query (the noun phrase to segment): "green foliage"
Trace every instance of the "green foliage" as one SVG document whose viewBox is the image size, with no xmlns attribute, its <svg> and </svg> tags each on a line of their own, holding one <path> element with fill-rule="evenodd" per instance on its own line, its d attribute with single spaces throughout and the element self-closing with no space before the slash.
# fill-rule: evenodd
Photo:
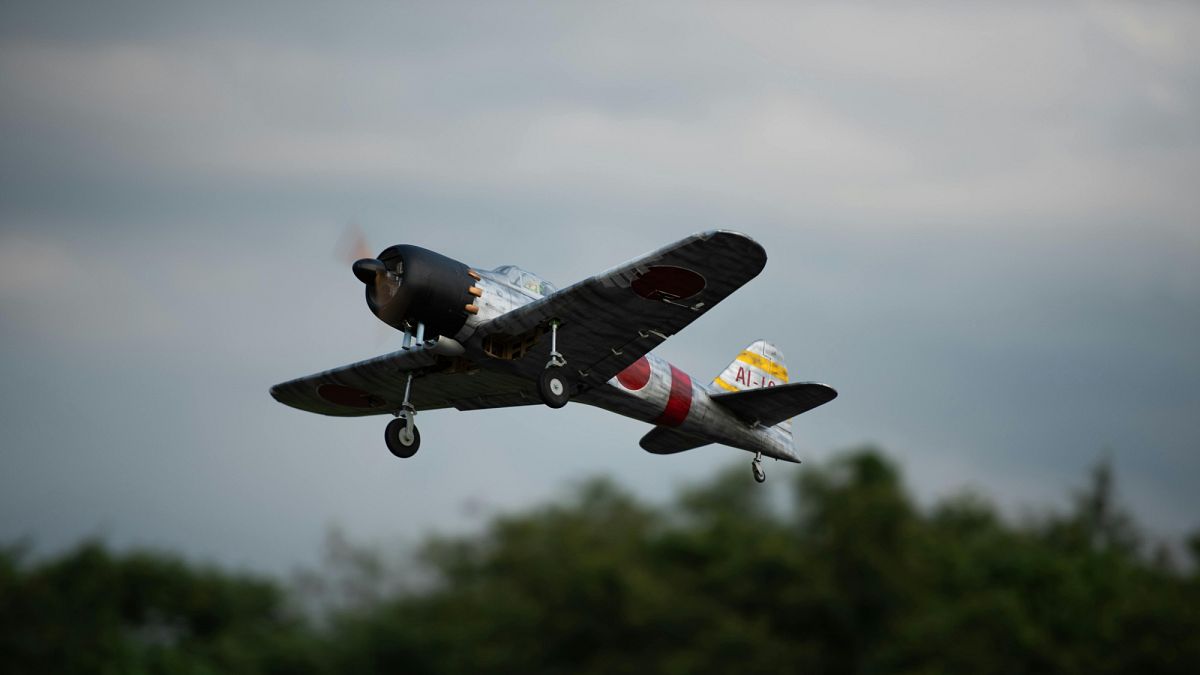
<svg viewBox="0 0 1200 675">
<path fill-rule="evenodd" d="M 1200 668 L 1200 581 L 1195 560 L 1183 570 L 1164 556 L 1147 556 L 1135 522 L 1116 505 L 1112 470 L 1101 462 L 1069 511 L 1013 525 L 980 495 L 960 494 L 921 510 L 905 490 L 897 467 L 878 452 L 866 448 L 799 472 L 789 486 L 793 508 L 779 510 L 741 465 L 682 492 L 674 503 L 661 507 L 646 505 L 606 479 L 584 483 L 566 501 L 496 518 L 479 535 L 431 538 L 398 566 L 376 549 L 332 538 L 328 587 L 343 593 L 318 620 L 301 620 L 287 610 L 304 602 L 314 586 L 286 590 L 277 582 L 190 565 L 171 556 L 147 553 L 115 554 L 91 542 L 52 560 L 31 564 L 18 546 L 0 551 L 0 660 L 10 672 L 464 673 L 487 672 L 589 673 L 800 672 L 846 673 L 1195 672 Z M 1194 556 L 1200 556 L 1199 533 L 1188 542 Z"/>
<path fill-rule="evenodd" d="M 283 590 L 272 581 L 192 566 L 172 556 L 145 552 L 115 555 L 98 542 L 86 542 L 61 557 L 36 566 L 22 565 L 23 552 L 13 548 L 0 553 L 0 661 L 7 672 L 22 673 L 257 673 L 296 672 L 292 667 L 317 656 L 303 625 L 285 614 Z"/>
</svg>

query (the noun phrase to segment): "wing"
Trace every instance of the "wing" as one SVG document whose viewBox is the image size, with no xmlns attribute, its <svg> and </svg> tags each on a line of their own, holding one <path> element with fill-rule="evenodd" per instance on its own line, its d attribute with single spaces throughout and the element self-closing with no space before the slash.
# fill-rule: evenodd
<svg viewBox="0 0 1200 675">
<path fill-rule="evenodd" d="M 547 347 L 528 357 L 522 355 L 512 370 L 534 378 L 545 365 L 549 342 L 544 336 L 551 320 L 559 320 L 558 345 L 572 371 L 579 373 L 582 383 L 594 385 L 605 382 L 690 323 L 761 272 L 767 257 L 761 245 L 745 235 L 727 231 L 710 231 L 687 238 L 493 319 L 479 328 L 485 352 L 510 355 L 514 350 L 503 348 L 507 344 L 529 344 L 531 339 Z"/>
<path fill-rule="evenodd" d="M 746 423 L 757 423 L 766 427 L 772 426 L 831 401 L 838 396 L 837 391 L 827 385 L 816 383 L 791 383 L 767 388 L 760 388 L 735 392 L 725 392 L 710 393 L 711 400 L 716 404 L 726 407 Z"/>
<path fill-rule="evenodd" d="M 362 416 L 392 413 L 401 407 L 408 374 L 413 372 L 414 384 L 411 390 L 411 401 L 419 411 L 452 407 L 464 410 L 525 405 L 540 402 L 533 381 L 510 374 L 481 370 L 466 360 L 438 353 L 436 349 L 422 346 L 392 353 L 275 385 L 269 392 L 277 401 L 305 411 L 334 416 Z"/>
</svg>

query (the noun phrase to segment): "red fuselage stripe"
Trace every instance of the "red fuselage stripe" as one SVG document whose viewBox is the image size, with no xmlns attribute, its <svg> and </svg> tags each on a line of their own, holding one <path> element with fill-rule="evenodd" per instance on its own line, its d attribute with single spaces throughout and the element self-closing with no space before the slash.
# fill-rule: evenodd
<svg viewBox="0 0 1200 675">
<path fill-rule="evenodd" d="M 671 364 L 670 368 L 671 376 L 671 386 L 668 401 L 661 415 L 655 420 L 654 424 L 672 427 L 676 427 L 682 424 L 689 413 L 692 401 L 692 381 L 686 373 Z"/>
</svg>

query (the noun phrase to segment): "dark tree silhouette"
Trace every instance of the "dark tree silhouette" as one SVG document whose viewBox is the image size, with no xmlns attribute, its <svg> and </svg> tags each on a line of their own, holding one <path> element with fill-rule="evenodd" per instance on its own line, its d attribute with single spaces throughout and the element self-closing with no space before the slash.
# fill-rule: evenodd
<svg viewBox="0 0 1200 675">
<path fill-rule="evenodd" d="M 793 506 L 783 509 L 738 466 L 684 491 L 666 507 L 643 503 L 607 479 L 582 483 L 563 501 L 493 519 L 479 535 L 432 538 L 400 560 L 337 536 L 331 537 L 331 566 L 299 586 L 190 564 L 166 553 L 116 553 L 92 541 L 52 559 L 32 562 L 18 545 L 0 551 L 0 662 L 6 672 L 466 673 L 487 672 L 587 673 L 804 672 L 843 673 L 1194 673 L 1200 669 L 1200 532 L 1187 542 L 1195 559 L 1184 565 L 1147 549 L 1146 537 L 1118 504 L 1111 464 L 1099 462 L 1068 512 L 1012 523 L 981 496 L 961 493 L 921 510 L 906 491 L 897 466 L 873 449 L 862 449 L 800 472 L 789 486 Z M 317 617 L 296 607 L 325 607 Z"/>
</svg>

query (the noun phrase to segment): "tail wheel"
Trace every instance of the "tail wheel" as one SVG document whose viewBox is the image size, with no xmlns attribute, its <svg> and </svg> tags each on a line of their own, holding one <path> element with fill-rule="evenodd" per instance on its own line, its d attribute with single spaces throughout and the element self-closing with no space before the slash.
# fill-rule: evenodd
<svg viewBox="0 0 1200 675">
<path fill-rule="evenodd" d="M 752 471 L 755 481 L 762 484 L 766 479 L 766 475 L 759 458 L 752 460 Z"/>
<path fill-rule="evenodd" d="M 538 392 L 544 403 L 551 408 L 562 408 L 570 399 L 570 385 L 564 374 L 564 369 L 560 367 L 548 367 L 542 372 L 538 382 Z"/>
<path fill-rule="evenodd" d="M 389 422 L 385 430 L 385 441 L 390 452 L 398 458 L 409 458 L 416 454 L 420 446 L 420 434 L 414 423 L 410 429 L 406 417 L 398 417 Z"/>
</svg>

